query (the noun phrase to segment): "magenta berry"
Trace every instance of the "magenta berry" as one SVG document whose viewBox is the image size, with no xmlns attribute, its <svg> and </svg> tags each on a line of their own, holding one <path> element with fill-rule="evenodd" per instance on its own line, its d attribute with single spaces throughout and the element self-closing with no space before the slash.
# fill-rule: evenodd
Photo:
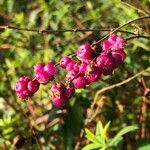
<svg viewBox="0 0 150 150">
<path fill-rule="evenodd" d="M 86 79 L 90 82 L 94 82 L 98 80 L 99 79 L 100 79 L 102 72 L 103 71 L 99 68 L 94 66 L 94 67 L 91 68 L 91 71 L 86 73 Z"/>
<path fill-rule="evenodd" d="M 65 105 L 67 101 L 66 102 L 66 98 L 62 97 L 56 97 L 52 99 L 52 104 L 55 106 L 60 107 Z"/>
<path fill-rule="evenodd" d="M 123 38 L 114 34 L 111 34 L 108 39 L 103 42 L 102 45 L 103 51 L 105 51 L 112 50 L 110 51 L 114 50 L 113 51 L 119 50 L 123 48 L 125 43 Z"/>
<path fill-rule="evenodd" d="M 68 64 L 72 61 L 70 57 L 66 56 L 65 56 L 61 58 L 60 61 L 60 65 L 62 68 L 66 68 Z"/>
<path fill-rule="evenodd" d="M 56 73 L 56 68 L 54 63 L 53 62 L 49 62 L 46 64 L 40 63 L 35 65 L 34 68 L 35 75 L 38 82 L 42 84 L 47 84 L 51 78 L 52 79 L 53 79 Z"/>
<path fill-rule="evenodd" d="M 73 87 L 67 87 L 66 90 L 66 94 L 68 98 L 69 98 L 73 96 L 75 92 L 75 88 Z"/>
<path fill-rule="evenodd" d="M 114 60 L 111 55 L 112 54 L 107 53 L 103 53 L 97 57 L 96 62 L 96 66 L 101 69 L 103 74 L 105 75 L 109 75 L 112 74 L 113 68 L 114 70 L 115 64 Z"/>
<path fill-rule="evenodd" d="M 51 90 L 51 95 L 52 93 L 51 97 L 52 95 L 52 99 L 56 97 L 65 97 L 66 86 L 62 83 L 56 83 L 52 85 Z"/>
<path fill-rule="evenodd" d="M 43 84 L 47 84 L 49 81 L 49 75 L 47 73 L 43 72 L 41 73 L 36 74 L 36 78 L 39 83 Z"/>
<path fill-rule="evenodd" d="M 61 106 L 65 105 L 68 101 L 68 100 L 74 93 L 74 88 L 72 87 L 66 87 L 64 84 L 60 83 L 56 83 L 52 85 L 51 90 L 51 96 L 53 105 L 57 106 Z"/>
<path fill-rule="evenodd" d="M 82 45 L 78 48 L 77 53 L 77 55 L 78 59 L 83 61 L 88 60 L 90 60 L 92 58 L 94 51 L 92 49 L 91 45 L 87 43 L 86 43 Z"/>
<path fill-rule="evenodd" d="M 88 64 L 84 62 L 82 62 L 79 67 L 79 71 L 80 73 L 85 74 L 85 73 L 87 69 Z"/>
<path fill-rule="evenodd" d="M 53 78 L 56 73 L 56 71 L 55 64 L 52 62 L 48 62 L 44 67 L 44 72 L 48 74 L 49 78 Z"/>
<path fill-rule="evenodd" d="M 112 44 L 107 40 L 103 42 L 102 47 L 103 51 L 107 51 L 111 49 Z"/>
<path fill-rule="evenodd" d="M 69 71 L 73 71 L 71 70 L 78 71 L 79 71 L 79 66 L 77 62 L 73 61 L 72 61 L 67 65 L 66 70 Z"/>
<path fill-rule="evenodd" d="M 36 79 L 32 80 L 27 77 L 28 76 L 24 76 L 20 78 L 19 81 L 16 82 L 15 86 L 15 90 L 19 98 L 26 99 L 34 94 L 39 88 L 39 84 Z"/>
<path fill-rule="evenodd" d="M 70 71 L 68 71 L 66 75 L 66 78 L 69 80 L 71 80 L 79 73 L 73 70 Z"/>
<path fill-rule="evenodd" d="M 126 54 L 123 50 L 119 50 L 117 51 L 112 51 L 112 56 L 115 62 L 115 67 L 117 67 L 122 64 L 125 58 L 126 58 Z"/>
<path fill-rule="evenodd" d="M 40 85 L 38 81 L 35 79 L 33 80 L 28 82 L 28 86 L 27 86 L 29 91 L 32 93 L 36 93 L 34 92 L 38 91 Z"/>
<path fill-rule="evenodd" d="M 76 78 L 72 81 L 75 88 L 77 89 L 84 88 L 88 83 L 89 85 L 89 82 L 85 77 L 81 76 L 80 76 Z"/>
<path fill-rule="evenodd" d="M 43 71 L 45 64 L 41 63 L 39 63 L 34 66 L 34 71 L 35 73 L 39 73 L 43 72 Z"/>
<path fill-rule="evenodd" d="M 15 90 L 16 92 L 23 91 L 27 89 L 27 85 L 30 80 L 28 77 L 23 76 L 23 77 L 20 78 L 19 81 L 16 82 L 15 86 Z"/>
</svg>

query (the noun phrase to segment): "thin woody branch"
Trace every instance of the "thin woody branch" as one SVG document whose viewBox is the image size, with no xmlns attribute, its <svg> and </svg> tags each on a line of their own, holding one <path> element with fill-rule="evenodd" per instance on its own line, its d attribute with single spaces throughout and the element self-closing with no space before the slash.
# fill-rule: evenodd
<svg viewBox="0 0 150 150">
<path fill-rule="evenodd" d="M 127 22 L 127 23 L 124 24 L 116 28 L 108 34 L 98 41 L 92 44 L 92 46 L 94 46 L 100 43 L 108 37 L 109 37 L 109 35 L 114 33 L 121 29 L 122 28 L 134 22 L 144 19 L 149 19 L 150 17 L 150 16 L 143 16 L 138 18 L 137 18 Z"/>
<path fill-rule="evenodd" d="M 108 31 L 108 32 L 113 30 L 116 28 L 107 28 L 93 29 L 77 29 L 79 28 L 73 29 L 64 29 L 50 30 L 44 30 L 29 28 L 21 28 L 13 26 L 0 26 L 0 29 L 9 29 L 21 31 L 33 32 L 42 33 L 53 33 L 68 32 L 99 32 Z M 128 34 L 135 35 L 135 33 L 133 32 L 122 30 L 118 30 L 118 32 L 126 33 Z"/>
</svg>

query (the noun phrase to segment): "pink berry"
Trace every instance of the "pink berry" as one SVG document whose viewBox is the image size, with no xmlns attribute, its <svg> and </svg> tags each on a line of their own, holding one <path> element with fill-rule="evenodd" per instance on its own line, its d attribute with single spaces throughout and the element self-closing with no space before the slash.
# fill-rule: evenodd
<svg viewBox="0 0 150 150">
<path fill-rule="evenodd" d="M 114 70 L 115 64 L 114 59 L 112 57 L 109 53 L 103 53 L 97 57 L 96 62 L 96 66 L 101 69 L 104 75 L 108 75 L 112 74 L 113 68 Z"/>
<path fill-rule="evenodd" d="M 66 78 L 69 80 L 71 80 L 79 73 L 73 70 L 70 71 L 68 71 L 66 75 Z"/>
<path fill-rule="evenodd" d="M 92 71 L 87 74 L 86 75 L 86 79 L 90 82 L 95 82 L 96 81 L 101 77 L 102 71 L 100 68 L 96 67 L 94 67 L 93 70 L 94 71 Z"/>
<path fill-rule="evenodd" d="M 59 107 L 64 106 L 67 102 L 66 98 L 62 97 L 56 97 L 52 99 L 52 104 L 55 106 Z"/>
<path fill-rule="evenodd" d="M 69 98 L 73 96 L 75 92 L 75 88 L 73 87 L 67 87 L 66 90 L 66 96 Z"/>
<path fill-rule="evenodd" d="M 71 70 L 78 71 L 79 71 L 79 66 L 77 62 L 73 61 L 72 61 L 67 65 L 66 70 L 69 71 L 73 71 Z"/>
<path fill-rule="evenodd" d="M 28 82 L 28 90 L 29 90 L 31 94 L 33 94 L 38 91 L 40 83 L 39 85 L 39 82 L 35 79 L 33 80 Z"/>
<path fill-rule="evenodd" d="M 77 57 L 78 59 L 83 61 L 88 60 L 90 60 L 92 58 L 94 51 L 92 49 L 91 45 L 88 43 L 86 43 L 82 45 L 78 48 L 77 53 Z"/>
<path fill-rule="evenodd" d="M 47 84 L 49 81 L 49 75 L 47 73 L 43 72 L 41 73 L 36 74 L 36 78 L 39 83 L 43 84 Z"/>
<path fill-rule="evenodd" d="M 114 43 L 116 41 L 118 36 L 115 34 L 110 34 L 109 39 L 108 37 L 108 41 L 111 43 Z"/>
<path fill-rule="evenodd" d="M 108 51 L 109 50 L 114 51 L 122 49 L 124 46 L 124 39 L 120 36 L 113 34 L 111 34 L 108 39 L 103 42 L 102 45 L 103 51 Z"/>
<path fill-rule="evenodd" d="M 48 62 L 44 67 L 44 72 L 46 72 L 48 74 L 49 78 L 53 78 L 56 73 L 56 71 L 55 64 L 52 62 Z"/>
<path fill-rule="evenodd" d="M 66 86 L 62 83 L 56 83 L 52 85 L 51 90 L 51 92 L 52 96 L 51 94 L 52 98 L 52 99 L 56 97 L 63 97 L 61 96 L 65 97 Z"/>
<path fill-rule="evenodd" d="M 17 96 L 22 99 L 27 99 L 28 95 L 23 94 L 23 92 L 17 92 Z"/>
<path fill-rule="evenodd" d="M 83 88 L 88 84 L 89 84 L 88 80 L 84 77 L 82 76 L 78 76 L 80 77 L 75 78 L 72 82 L 75 88 L 78 89 Z"/>
<path fill-rule="evenodd" d="M 112 56 L 115 62 L 115 67 L 117 67 L 122 64 L 124 60 L 126 57 L 126 53 L 122 50 L 118 50 L 116 51 L 112 51 Z"/>
<path fill-rule="evenodd" d="M 32 81 L 26 76 L 21 76 L 23 77 L 20 77 L 19 81 L 16 82 L 15 86 L 15 90 L 16 92 L 18 97 L 24 99 L 25 99 L 29 96 L 31 96 L 31 93 L 29 91 L 27 85 L 28 87 L 28 82 Z"/>
<path fill-rule="evenodd" d="M 62 68 L 66 68 L 68 64 L 72 61 L 70 57 L 66 56 L 65 56 L 61 58 L 60 61 L 60 65 Z"/>
<path fill-rule="evenodd" d="M 52 101 L 53 105 L 58 106 L 62 106 L 66 104 L 68 100 L 68 97 L 69 99 L 72 93 L 73 95 L 73 91 L 71 91 L 71 89 L 66 88 L 66 86 L 64 84 L 60 83 L 56 83 L 52 85 L 51 89 L 51 93 Z"/>
<path fill-rule="evenodd" d="M 79 71 L 80 73 L 85 74 L 85 73 L 87 69 L 88 64 L 84 62 L 82 62 L 79 67 Z"/>
<path fill-rule="evenodd" d="M 35 73 L 39 73 L 43 72 L 43 71 L 45 64 L 41 63 L 39 63 L 34 66 L 34 71 Z"/>
<path fill-rule="evenodd" d="M 107 50 L 111 49 L 112 44 L 107 40 L 106 40 L 102 43 L 102 47 L 103 51 L 109 51 Z"/>
<path fill-rule="evenodd" d="M 27 82 L 23 81 L 18 81 L 17 83 L 16 81 L 15 88 L 16 93 L 17 92 L 25 90 L 27 87 Z"/>
</svg>

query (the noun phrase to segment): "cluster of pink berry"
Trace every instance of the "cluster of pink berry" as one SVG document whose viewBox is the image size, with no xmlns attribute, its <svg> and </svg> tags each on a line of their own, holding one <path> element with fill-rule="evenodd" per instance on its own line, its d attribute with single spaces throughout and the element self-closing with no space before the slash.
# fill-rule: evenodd
<svg viewBox="0 0 150 150">
<path fill-rule="evenodd" d="M 95 82 L 100 78 L 102 74 L 105 75 L 111 75 L 114 69 L 121 65 L 123 62 L 126 56 L 125 52 L 123 51 L 124 45 L 125 43 L 123 38 L 114 34 L 111 34 L 107 40 L 103 41 L 102 46 L 102 51 L 98 54 L 96 54 L 94 50 L 91 46 L 90 44 L 86 43 L 82 45 L 77 49 L 76 55 L 76 59 L 71 58 L 73 57 L 65 56 L 61 58 L 59 63 L 60 67 L 66 70 L 66 77 L 69 84 L 66 85 L 62 83 L 54 83 L 51 88 L 51 93 L 52 103 L 56 106 L 61 106 L 65 105 L 68 101 L 70 97 L 72 97 L 75 92 L 75 89 L 83 88 L 90 84 L 91 83 Z M 50 80 L 54 79 L 55 76 L 57 72 L 56 70 L 56 66 L 53 62 L 49 62 L 46 64 L 40 63 L 35 65 L 34 67 L 35 79 L 32 80 L 27 77 L 21 77 L 17 83 L 16 82 L 15 91 L 16 91 L 18 96 L 23 99 L 27 99 L 28 97 L 33 95 L 39 88 L 40 83 L 41 84 L 47 84 Z"/>
</svg>

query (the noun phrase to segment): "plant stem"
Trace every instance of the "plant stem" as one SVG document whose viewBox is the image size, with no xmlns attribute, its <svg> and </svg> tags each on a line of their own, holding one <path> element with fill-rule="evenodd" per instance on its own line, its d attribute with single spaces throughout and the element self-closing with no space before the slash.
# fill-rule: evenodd
<svg viewBox="0 0 150 150">
<path fill-rule="evenodd" d="M 133 36 L 132 36 L 128 38 L 126 38 L 126 41 L 136 38 L 142 38 L 149 39 L 150 41 L 150 36 L 137 35 Z"/>
<path fill-rule="evenodd" d="M 0 26 L 0 29 L 9 29 L 21 31 L 33 32 L 42 33 L 53 33 L 68 32 L 96 32 L 107 31 L 111 31 L 115 29 L 116 28 L 107 28 L 93 29 L 77 29 L 79 28 L 73 29 L 64 29 L 50 30 L 44 30 L 29 28 L 21 28 L 13 26 Z M 134 35 L 136 34 L 133 32 L 122 30 L 118 30 L 118 32 L 120 32 Z"/>
<path fill-rule="evenodd" d="M 26 103 L 29 111 L 32 116 L 34 117 L 35 116 L 35 112 L 33 106 L 32 106 L 30 98 L 26 99 L 28 100 L 25 100 Z"/>
<path fill-rule="evenodd" d="M 124 24 L 118 27 L 113 30 L 108 34 L 98 41 L 92 44 L 92 46 L 94 46 L 100 43 L 108 37 L 109 37 L 109 35 L 114 33 L 120 29 L 132 23 L 143 19 L 147 19 L 150 18 L 150 16 L 143 16 L 138 18 L 137 18 L 127 22 L 127 23 Z"/>
</svg>

